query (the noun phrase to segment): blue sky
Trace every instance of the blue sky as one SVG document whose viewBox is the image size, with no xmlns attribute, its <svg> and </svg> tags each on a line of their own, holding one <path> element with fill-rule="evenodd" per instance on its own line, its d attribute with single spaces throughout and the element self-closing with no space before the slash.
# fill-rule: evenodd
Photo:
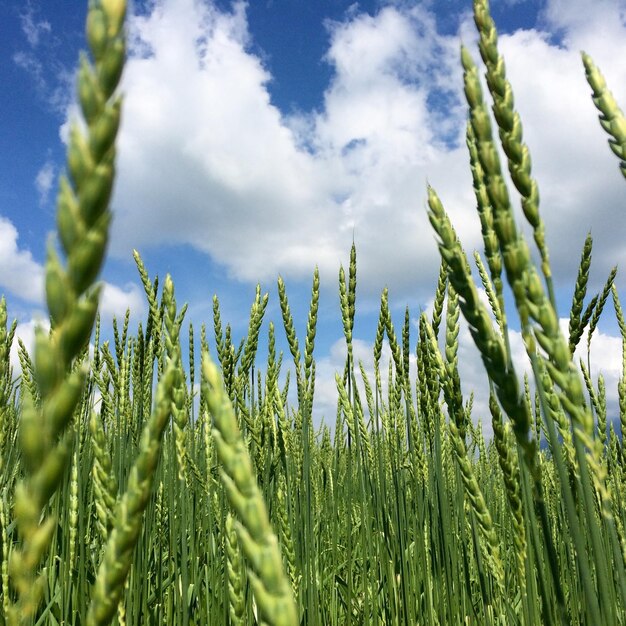
<svg viewBox="0 0 626 626">
<path fill-rule="evenodd" d="M 120 139 L 111 246 L 102 278 L 106 284 L 102 307 L 104 326 L 131 307 L 134 328 L 147 312 L 131 253 L 138 248 L 151 275 L 173 274 L 179 303 L 189 302 L 188 320 L 212 328 L 211 299 L 215 292 L 221 300 L 223 321 L 232 323 L 235 337 L 243 335 L 257 280 L 271 296 L 265 321 L 273 320 L 283 336 L 276 290 L 277 274 L 284 276 L 300 336 L 304 333 L 313 267 L 320 266 L 322 285 L 316 355 L 319 377 L 316 414 L 334 422 L 334 371 L 343 369 L 343 350 L 336 276 L 355 238 L 359 263 L 356 336 L 357 354 L 369 367 L 381 289 L 387 285 L 398 325 L 408 303 L 414 320 L 430 306 L 438 270 L 438 254 L 425 209 L 426 181 L 436 187 L 469 253 L 481 246 L 464 141 L 465 114 L 458 49 L 462 40 L 478 59 L 470 0 L 407 1 L 291 0 L 228 1 L 154 0 L 132 4 L 129 22 L 130 57 L 123 81 L 125 107 Z M 580 252 L 587 231 L 593 231 L 595 246 L 590 289 L 598 291 L 613 265 L 626 261 L 623 212 L 624 184 L 597 121 L 579 55 L 581 48 L 594 56 L 619 102 L 626 103 L 626 2 L 622 0 L 493 0 L 492 9 L 539 185 L 562 317 L 567 315 Z M 46 237 L 54 228 L 56 183 L 63 169 L 67 123 L 76 112 L 73 90 L 77 54 L 82 47 L 86 2 L 8 0 L 0 4 L 0 262 L 0 288 L 27 346 L 32 339 L 34 320 L 43 317 L 42 276 Z M 594 370 L 605 374 L 610 402 L 621 370 L 621 347 L 610 304 L 594 343 Z M 476 415 L 484 414 L 484 374 L 466 331 L 461 340 L 461 373 L 466 392 L 477 390 Z M 521 373 L 525 358 L 518 335 L 512 340 Z M 623 295 L 625 282 L 618 273 L 617 285 Z"/>
</svg>

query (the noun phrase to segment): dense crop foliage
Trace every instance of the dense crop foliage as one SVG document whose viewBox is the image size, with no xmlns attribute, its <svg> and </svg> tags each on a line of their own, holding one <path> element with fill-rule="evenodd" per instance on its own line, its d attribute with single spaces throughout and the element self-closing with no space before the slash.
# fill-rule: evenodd
<svg viewBox="0 0 626 626">
<path fill-rule="evenodd" d="M 97 277 L 105 252 L 121 100 L 115 93 L 124 61 L 124 0 L 91 1 L 86 30 L 94 64 L 82 59 L 77 88 L 86 125 L 73 129 L 68 150 L 68 177 L 61 180 L 57 224 L 66 266 L 51 247 L 46 265 L 46 295 L 52 331 L 38 331 L 33 357 L 20 342 L 21 376 L 14 378 L 9 358 L 17 323 L 8 326 L 5 300 L 0 301 L 0 432 L 1 624 L 267 624 L 271 625 L 514 624 L 626 624 L 626 449 L 608 420 L 604 379 L 592 380 L 587 365 L 572 360 L 585 328 L 592 335 L 608 298 L 612 298 L 624 344 L 624 368 L 618 391 L 621 429 L 626 428 L 626 325 L 611 272 L 603 291 L 585 303 L 593 242 L 585 241 L 570 314 L 569 337 L 560 332 L 537 187 L 486 0 L 473 2 L 495 126 L 484 99 L 477 68 L 467 49 L 461 52 L 469 113 L 467 143 L 486 255 L 473 257 L 491 309 L 480 300 L 467 257 L 434 189 L 428 188 L 429 217 L 438 238 L 442 261 L 432 317 L 420 315 L 418 338 L 411 338 L 408 310 L 403 328 L 395 332 L 385 289 L 375 336 L 373 378 L 354 359 L 352 346 L 357 282 L 356 250 L 352 248 L 348 272 L 339 271 L 339 301 L 348 354 L 344 370 L 336 375 L 338 402 L 335 427 L 314 431 L 315 341 L 320 279 L 315 271 L 305 341 L 298 340 L 284 282 L 277 281 L 282 320 L 294 366 L 285 367 L 275 348 L 275 326 L 269 323 L 268 354 L 261 359 L 256 352 L 268 298 L 257 288 L 246 338 L 236 346 L 214 298 L 213 348 L 203 325 L 199 340 L 175 300 L 173 279 L 152 280 L 137 253 L 135 258 L 150 309 L 147 320 L 132 332 L 128 312 L 121 328 L 114 320 L 114 345 L 100 342 Z M 461 312 L 467 322 L 488 374 L 493 438 L 488 442 L 472 419 L 472 402 L 462 396 L 457 353 Z M 626 122 L 590 58 L 582 56 L 602 125 L 626 175 Z M 537 392 L 513 370 L 502 274 L 511 288 Z M 537 267 L 515 220 L 494 137 L 496 128 L 525 218 L 531 226 L 540 261 Z M 384 340 L 393 355 L 387 372 L 380 368 Z M 409 376 L 410 356 L 416 355 L 417 378 Z M 181 342 L 188 341 L 189 363 L 183 363 Z M 93 359 L 88 349 L 95 323 Z"/>
</svg>

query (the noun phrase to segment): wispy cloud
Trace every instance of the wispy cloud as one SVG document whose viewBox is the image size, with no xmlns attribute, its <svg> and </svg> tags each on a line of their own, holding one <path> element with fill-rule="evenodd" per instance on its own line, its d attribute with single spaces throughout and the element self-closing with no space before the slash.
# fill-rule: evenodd
<svg viewBox="0 0 626 626">
<path fill-rule="evenodd" d="M 39 94 L 43 95 L 47 88 L 47 83 L 44 74 L 44 69 L 42 63 L 33 52 L 27 51 L 17 51 L 12 57 L 15 64 L 29 75 L 33 81 Z"/>
<path fill-rule="evenodd" d="M 32 1 L 28 1 L 19 16 L 22 30 L 25 38 L 25 45 L 16 50 L 12 56 L 13 63 L 28 75 L 33 82 L 37 96 L 42 101 L 53 111 L 58 114 L 65 114 L 68 107 L 74 99 L 74 71 L 70 71 L 59 59 L 58 52 L 59 39 L 55 39 L 51 24 L 48 20 L 39 19 L 40 7 Z"/>
<path fill-rule="evenodd" d="M 37 173 L 35 180 L 35 186 L 39 194 L 40 207 L 46 204 L 51 190 L 55 180 L 56 168 L 54 164 L 51 160 L 47 160 Z"/>
<path fill-rule="evenodd" d="M 38 19 L 37 16 L 38 11 L 35 7 L 32 2 L 28 1 L 20 15 L 20 19 L 22 30 L 25 35 L 29 45 L 33 48 L 37 47 L 40 41 L 40 37 L 51 33 L 51 26 L 50 22 L 44 19 Z"/>
</svg>

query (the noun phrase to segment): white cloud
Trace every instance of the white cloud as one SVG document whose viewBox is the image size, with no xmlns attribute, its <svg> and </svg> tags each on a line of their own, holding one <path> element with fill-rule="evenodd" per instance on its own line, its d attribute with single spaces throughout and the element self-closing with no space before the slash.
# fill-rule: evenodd
<svg viewBox="0 0 626 626">
<path fill-rule="evenodd" d="M 547 0 L 542 13 L 542 17 L 550 28 L 558 30 L 563 36 L 565 45 L 571 49 L 578 50 L 574 46 L 586 41 L 604 56 L 609 56 L 614 40 L 620 37 L 626 22 L 626 3 L 621 0 L 565 0 Z M 606 38 L 597 36 L 599 32 L 605 33 Z M 612 65 L 619 65 L 613 61 Z"/>
<path fill-rule="evenodd" d="M 104 283 L 104 287 L 101 298 L 99 310 L 104 320 L 111 321 L 114 316 L 119 320 L 124 318 L 127 309 L 130 309 L 131 319 L 138 321 L 143 318 L 146 309 L 145 302 L 145 296 L 139 286 L 133 283 L 128 283 L 124 289 L 110 283 Z"/>
<path fill-rule="evenodd" d="M 22 250 L 18 247 L 18 233 L 14 225 L 6 218 L 0 216 L 0 285 L 3 289 L 7 289 L 15 295 L 27 301 L 38 303 L 43 302 L 43 271 L 41 265 L 34 260 L 30 251 Z"/>
<path fill-rule="evenodd" d="M 40 205 L 46 205 L 50 191 L 51 190 L 55 180 L 55 167 L 53 161 L 47 160 L 38 172 L 35 181 L 35 186 L 39 194 Z"/>
<path fill-rule="evenodd" d="M 18 245 L 18 233 L 16 227 L 7 219 L 0 216 L 0 288 L 8 290 L 17 297 L 40 306 L 44 306 L 44 269 L 42 265 L 34 260 L 30 251 L 20 249 Z M 138 321 L 145 312 L 145 299 L 139 286 L 133 283 L 127 283 L 124 289 L 105 281 L 101 281 L 103 285 L 99 309 L 105 323 L 109 323 L 115 315 L 119 320 L 124 317 L 127 308 L 131 309 L 131 319 Z"/>
<path fill-rule="evenodd" d="M 443 195 L 453 212 L 472 200 L 463 151 L 450 152 L 443 141 L 450 128 L 443 128 L 442 116 L 429 108 L 428 95 L 435 90 L 446 96 L 443 83 L 458 71 L 456 39 L 438 36 L 432 16 L 423 10 L 388 8 L 373 18 L 356 15 L 347 23 L 331 25 L 328 61 L 335 69 L 335 78 L 326 93 L 324 111 L 286 118 L 271 102 L 267 87 L 271 76 L 260 60 L 246 50 L 247 26 L 241 3 L 229 14 L 202 3 L 163 1 L 148 15 L 131 19 L 135 56 L 129 61 L 124 79 L 125 109 L 120 140 L 119 176 L 115 200 L 116 219 L 112 241 L 114 254 L 127 258 L 132 248 L 165 243 L 188 243 L 212 255 L 235 276 L 245 280 L 274 279 L 276 275 L 308 276 L 316 262 L 324 276 L 334 276 L 355 235 L 359 249 L 362 292 L 377 293 L 385 282 L 406 294 L 418 286 L 424 267 L 436 263 L 437 254 L 423 204 L 427 173 L 435 183 L 454 174 L 460 182 Z M 378 62 L 356 63 L 359 56 Z"/>
<path fill-rule="evenodd" d="M 433 14 L 423 7 L 386 6 L 374 16 L 351 11 L 344 22 L 329 23 L 329 47 L 325 58 L 335 71 L 319 111 L 286 116 L 273 105 L 267 87 L 273 78 L 261 60 L 246 48 L 250 40 L 243 3 L 236 3 L 231 13 L 223 13 L 210 4 L 159 0 L 147 15 L 131 17 L 133 52 L 124 77 L 125 107 L 121 138 L 112 253 L 127 259 L 133 247 L 185 242 L 209 254 L 234 277 L 248 281 L 275 279 L 275 275 L 306 277 L 317 262 L 324 277 L 334 276 L 354 237 L 358 246 L 361 294 L 375 297 L 386 283 L 397 298 L 425 300 L 431 290 L 439 259 L 425 209 L 426 179 L 438 190 L 468 251 L 481 245 L 464 141 L 465 119 L 457 38 L 439 35 Z M 601 9 L 602 20 L 581 21 L 564 17 L 555 26 L 568 34 L 558 46 L 539 30 L 523 30 L 499 38 L 539 184 L 556 279 L 573 278 L 572 245 L 578 250 L 591 227 L 602 251 L 595 260 L 605 268 L 626 256 L 614 218 L 621 211 L 622 181 L 592 105 L 577 47 L 582 41 L 602 65 L 619 101 L 626 101 L 626 71 L 620 61 L 626 51 L 626 29 L 614 18 L 608 30 L 604 21 L 614 14 Z M 559 15 L 556 0 L 542 21 L 549 26 Z M 446 111 L 433 105 L 435 100 L 446 102 Z M 468 33 L 467 15 L 459 30 Z"/>
</svg>

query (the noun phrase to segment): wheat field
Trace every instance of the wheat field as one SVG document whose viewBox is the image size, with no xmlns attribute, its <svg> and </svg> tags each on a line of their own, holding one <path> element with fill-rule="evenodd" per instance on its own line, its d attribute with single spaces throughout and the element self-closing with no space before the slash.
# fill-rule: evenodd
<svg viewBox="0 0 626 626">
<path fill-rule="evenodd" d="M 409 312 L 401 329 L 393 326 L 387 290 L 383 290 L 374 342 L 374 376 L 353 355 L 353 332 L 356 312 L 357 252 L 353 245 L 347 270 L 339 270 L 338 293 L 348 358 L 336 378 L 338 403 L 334 428 L 315 429 L 313 410 L 316 377 L 314 352 L 320 288 L 319 272 L 314 271 L 305 336 L 298 338 L 285 283 L 277 279 L 281 320 L 269 323 L 266 355 L 257 352 L 269 296 L 257 288 L 250 312 L 247 336 L 237 345 L 214 297 L 212 330 L 185 322 L 186 305 L 178 306 L 173 277 L 152 278 L 137 252 L 135 260 L 149 308 L 147 319 L 130 329 L 130 312 L 113 326 L 114 342 L 101 342 L 98 277 L 105 258 L 111 220 L 110 199 L 115 179 L 116 139 L 124 103 L 118 87 L 125 60 L 125 0 L 92 0 L 85 25 L 90 54 L 81 57 L 77 88 L 84 123 L 72 126 L 56 209 L 60 251 L 49 245 L 44 281 L 51 331 L 38 330 L 32 355 L 19 341 L 20 374 L 15 376 L 9 360 L 18 322 L 10 323 L 5 299 L 0 300 L 0 623 L 11 625 L 197 624 L 270 626 L 626 624 L 626 452 L 622 437 L 626 424 L 626 325 L 612 270 L 602 291 L 588 298 L 587 287 L 593 245 L 590 235 L 584 243 L 571 305 L 568 335 L 560 330 L 538 190 L 487 0 L 473 0 L 482 67 L 464 47 L 460 54 L 468 109 L 467 148 L 485 250 L 469 259 L 436 192 L 428 186 L 428 215 L 440 249 L 441 263 L 432 316 L 421 313 L 417 337 L 412 337 Z M 591 337 L 610 297 L 623 342 L 622 376 L 618 386 L 619 416 L 608 415 L 604 379 L 593 380 L 588 365 L 573 356 L 585 332 Z M 465 318 L 488 375 L 493 438 L 487 441 L 461 388 L 458 359 L 460 316 Z M 582 65 L 604 130 L 626 178 L 626 121 L 593 60 L 583 52 Z M 535 384 L 514 371 L 508 316 L 518 317 Z M 518 200 L 534 241 L 529 245 L 513 215 Z M 276 354 L 276 335 L 284 331 L 290 355 Z M 391 348 L 390 368 L 380 371 L 383 342 Z M 515 306 L 506 310 L 504 292 L 510 288 Z M 417 358 L 417 377 L 410 376 L 409 359 Z M 488 94 L 483 92 L 480 75 L 484 70 Z M 489 306 L 478 295 L 484 288 Z"/>
</svg>

